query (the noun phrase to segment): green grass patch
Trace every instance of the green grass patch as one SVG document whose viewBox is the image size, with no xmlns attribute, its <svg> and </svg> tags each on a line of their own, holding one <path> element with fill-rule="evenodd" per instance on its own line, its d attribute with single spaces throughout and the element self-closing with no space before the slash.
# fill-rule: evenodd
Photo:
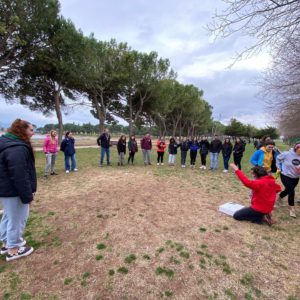
<svg viewBox="0 0 300 300">
<path fill-rule="evenodd" d="M 97 255 L 96 258 L 97 261 L 99 261 L 103 259 L 103 256 L 101 255 Z"/>
<path fill-rule="evenodd" d="M 175 273 L 172 269 L 169 269 L 164 267 L 162 268 L 163 267 L 158 267 L 155 272 L 155 274 L 159 276 L 160 275 L 164 275 L 171 279 L 172 278 L 174 277 Z"/>
<path fill-rule="evenodd" d="M 125 267 L 120 267 L 120 269 L 119 267 L 117 271 L 122 274 L 127 274 L 128 273 L 128 269 Z"/>
<path fill-rule="evenodd" d="M 232 290 L 233 289 L 227 288 L 229 289 L 225 289 L 224 292 L 227 297 L 231 300 L 236 300 L 237 298 L 237 297 Z"/>
<path fill-rule="evenodd" d="M 148 254 L 144 254 L 143 257 L 143 259 L 148 260 L 152 259 L 151 258 Z"/>
<path fill-rule="evenodd" d="M 110 275 L 108 276 L 113 276 L 115 273 L 116 272 L 112 269 L 110 269 L 108 273 Z"/>
<path fill-rule="evenodd" d="M 249 292 L 244 294 L 244 298 L 247 300 L 254 300 L 254 298 L 251 293 L 252 292 Z"/>
<path fill-rule="evenodd" d="M 129 264 L 136 260 L 137 259 L 136 255 L 132 254 L 128 255 L 130 256 L 125 257 L 124 262 Z"/>
<path fill-rule="evenodd" d="M 85 279 L 90 277 L 91 275 L 91 273 L 89 272 L 85 272 L 84 274 L 83 272 L 82 278 Z"/>
<path fill-rule="evenodd" d="M 240 283 L 245 286 L 252 286 L 253 284 L 253 278 L 252 274 L 248 273 L 244 275 L 243 276 L 240 280 Z"/>
<path fill-rule="evenodd" d="M 189 259 L 190 258 L 190 254 L 187 252 L 182 251 L 181 253 L 180 251 L 180 256 L 186 259 Z"/>
<path fill-rule="evenodd" d="M 221 265 L 223 265 L 223 272 L 227 274 L 231 274 L 232 273 L 232 269 L 230 267 L 228 263 L 225 262 Z"/>
<path fill-rule="evenodd" d="M 170 263 L 177 264 L 177 265 L 181 263 L 180 260 L 179 261 L 176 257 L 172 256 L 170 259 Z"/>
<path fill-rule="evenodd" d="M 206 232 L 208 230 L 204 227 L 200 227 L 199 230 L 201 232 Z"/>
<path fill-rule="evenodd" d="M 165 251 L 165 248 L 163 247 L 159 247 L 161 248 L 157 249 L 157 253 L 159 253 L 159 254 Z"/>
<path fill-rule="evenodd" d="M 64 285 L 69 285 L 73 280 L 73 278 L 65 278 L 64 281 Z"/>
<path fill-rule="evenodd" d="M 169 291 L 165 291 L 164 294 L 166 297 L 169 297 L 173 296 L 173 292 Z"/>
<path fill-rule="evenodd" d="M 27 293 L 21 293 L 20 298 L 20 300 L 28 300 L 32 299 L 32 298 L 31 294 Z"/>
<path fill-rule="evenodd" d="M 97 245 L 97 249 L 100 250 L 106 249 L 106 245 L 104 243 L 100 243 L 98 244 Z"/>
</svg>

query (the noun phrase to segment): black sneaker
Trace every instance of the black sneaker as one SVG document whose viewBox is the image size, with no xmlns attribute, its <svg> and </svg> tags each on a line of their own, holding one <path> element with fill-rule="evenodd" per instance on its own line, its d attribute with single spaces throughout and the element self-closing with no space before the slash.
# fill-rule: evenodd
<svg viewBox="0 0 300 300">
<path fill-rule="evenodd" d="M 29 255 L 35 250 L 31 247 L 20 247 L 17 253 L 15 254 L 11 254 L 7 253 L 6 257 L 6 261 L 10 261 L 15 260 Z"/>
<path fill-rule="evenodd" d="M 59 175 L 55 172 L 51 172 L 50 176 L 51 175 Z"/>
</svg>

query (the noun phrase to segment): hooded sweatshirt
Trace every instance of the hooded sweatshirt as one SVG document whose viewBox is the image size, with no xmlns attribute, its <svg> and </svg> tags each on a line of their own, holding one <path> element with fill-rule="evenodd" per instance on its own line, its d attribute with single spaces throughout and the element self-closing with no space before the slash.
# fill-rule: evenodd
<svg viewBox="0 0 300 300">
<path fill-rule="evenodd" d="M 255 180 L 251 180 L 247 178 L 245 174 L 242 171 L 238 170 L 235 173 L 245 186 L 253 190 L 252 197 L 252 201 L 251 206 L 253 210 L 266 214 L 270 213 L 273 209 L 276 198 L 276 194 L 280 192 L 281 188 L 276 182 L 273 176 L 269 175 L 261 177 Z"/>
<path fill-rule="evenodd" d="M 289 150 L 291 151 L 286 151 L 280 154 L 276 157 L 276 165 L 278 169 L 280 169 L 282 174 L 288 177 L 293 178 L 299 178 L 300 176 L 300 155 L 297 154 L 294 150 L 294 149 Z"/>
</svg>

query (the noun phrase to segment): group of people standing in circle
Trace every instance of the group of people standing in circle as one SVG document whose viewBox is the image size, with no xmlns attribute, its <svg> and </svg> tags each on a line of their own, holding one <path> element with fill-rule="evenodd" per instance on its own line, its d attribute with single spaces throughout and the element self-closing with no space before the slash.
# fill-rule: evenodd
<svg viewBox="0 0 300 300">
<path fill-rule="evenodd" d="M 190 154 L 190 167 L 194 169 L 196 165 L 196 161 L 198 153 L 200 157 L 200 169 L 207 169 L 207 157 L 210 153 L 210 170 L 217 170 L 219 165 L 219 155 L 222 153 L 224 165 L 224 173 L 228 172 L 230 158 L 233 153 L 234 162 L 241 168 L 241 162 L 245 148 L 245 143 L 240 138 L 236 138 L 234 144 L 231 143 L 230 138 L 226 138 L 223 144 L 216 134 L 210 143 L 207 136 L 203 136 L 199 139 L 195 137 L 188 138 L 184 136 L 179 142 L 172 136 L 167 144 L 165 137 L 159 137 L 155 144 L 157 155 L 156 161 L 158 166 L 164 166 L 164 161 L 165 153 L 168 152 L 168 166 L 174 166 L 175 164 L 177 155 L 180 149 L 180 163 L 182 168 L 186 167 L 187 163 L 188 151 Z M 138 144 L 136 140 L 135 135 L 131 135 L 127 144 L 126 135 L 121 135 L 121 136 L 117 143 L 118 159 L 118 165 L 125 165 L 125 159 L 126 151 L 128 148 L 129 156 L 128 154 L 127 164 L 133 164 L 135 155 L 138 151 Z M 103 166 L 105 155 L 106 159 L 107 165 L 111 165 L 110 156 L 110 147 L 112 146 L 111 137 L 107 128 L 97 140 L 97 144 L 101 147 L 100 160 L 100 166 Z M 150 135 L 148 132 L 140 141 L 140 145 L 143 156 L 144 165 L 151 165 L 151 152 L 154 146 Z"/>
<path fill-rule="evenodd" d="M 0 199 L 3 209 L 3 213 L 0 225 L 0 239 L 2 243 L 0 254 L 6 256 L 6 261 L 12 261 L 29 255 L 35 250 L 27 245 L 23 235 L 29 213 L 30 204 L 34 199 L 37 188 L 37 179 L 35 167 L 35 156 L 31 141 L 34 131 L 32 124 L 20 119 L 16 119 L 5 134 L 0 137 Z M 295 205 L 295 189 L 299 181 L 300 173 L 300 142 L 296 143 L 291 150 L 280 153 L 276 150 L 274 142 L 266 137 L 250 159 L 253 165 L 252 172 L 254 180 L 247 178 L 236 164 L 230 164 L 236 174 L 246 187 L 252 190 L 250 207 L 246 207 L 235 213 L 234 218 L 238 220 L 247 220 L 261 224 L 264 219 L 271 225 L 272 219 L 271 215 L 276 199 L 280 205 L 288 195 L 289 212 L 291 217 L 296 218 Z M 216 135 L 210 144 L 205 136 L 199 142 L 194 138 L 190 140 L 184 139 L 179 143 L 172 137 L 168 146 L 169 158 L 169 164 L 174 165 L 177 149 L 181 148 L 181 164 L 185 167 L 188 150 L 190 152 L 191 166 L 195 166 L 197 152 L 200 151 L 201 161 L 201 167 L 206 166 L 206 157 L 210 151 L 211 161 L 211 169 L 217 168 L 219 153 L 223 152 L 225 170 L 227 170 L 228 156 L 231 152 L 230 140 L 226 139 L 223 145 Z M 56 174 L 54 169 L 56 156 L 58 151 L 58 144 L 55 131 L 51 131 L 45 140 L 43 150 L 46 156 L 46 166 L 45 171 L 47 176 Z M 75 142 L 71 132 L 67 132 L 60 146 L 65 155 L 65 172 L 76 171 Z M 138 150 L 137 143 L 133 135 L 126 146 L 126 136 L 121 136 L 117 146 L 119 154 L 119 165 L 124 164 L 125 160 L 126 147 L 128 147 L 129 155 L 127 162 L 133 164 L 135 154 Z M 103 164 L 104 156 L 107 155 L 107 163 L 110 164 L 109 149 L 111 145 L 109 133 L 107 129 L 99 138 L 98 142 L 101 147 L 101 154 L 100 165 Z M 141 141 L 144 163 L 150 165 L 151 138 L 148 133 Z M 237 164 L 245 149 L 242 141 L 237 139 L 231 151 L 238 154 L 234 158 Z M 163 139 L 159 139 L 156 144 L 158 152 L 158 164 L 162 164 L 165 150 L 167 146 Z M 280 176 L 284 189 L 283 191 L 271 174 L 275 170 Z"/>
</svg>

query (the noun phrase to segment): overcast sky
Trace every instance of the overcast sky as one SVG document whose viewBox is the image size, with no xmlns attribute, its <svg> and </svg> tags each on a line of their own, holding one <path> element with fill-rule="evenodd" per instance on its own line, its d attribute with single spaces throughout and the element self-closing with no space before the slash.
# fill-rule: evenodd
<svg viewBox="0 0 300 300">
<path fill-rule="evenodd" d="M 147 52 L 153 50 L 158 52 L 161 57 L 170 59 L 172 68 L 177 72 L 179 81 L 186 84 L 193 84 L 204 90 L 204 97 L 213 107 L 213 115 L 215 119 L 227 123 L 233 116 L 245 123 L 249 123 L 261 127 L 271 123 L 265 113 L 262 102 L 257 96 L 259 89 L 255 84 L 263 69 L 269 65 L 269 57 L 265 54 L 236 63 L 232 68 L 228 68 L 237 52 L 244 48 L 247 44 L 247 40 L 238 36 L 216 41 L 208 35 L 206 28 L 216 10 L 221 10 L 223 3 L 219 0 L 159 0 L 84 0 L 61 0 L 61 11 L 63 16 L 72 20 L 76 27 L 81 29 L 87 35 L 93 32 L 98 39 L 107 40 L 114 38 L 119 42 L 126 42 L 134 49 Z M 15 118 L 20 117 L 28 120 L 35 124 L 40 125 L 53 122 L 57 122 L 55 116 L 47 117 L 29 110 L 17 104 L 8 105 L 1 99 L 0 120 L 0 126 L 10 124 Z M 97 120 L 92 117 L 89 112 L 77 109 L 64 116 L 64 122 L 86 123 L 90 122 L 96 124 Z"/>
</svg>

